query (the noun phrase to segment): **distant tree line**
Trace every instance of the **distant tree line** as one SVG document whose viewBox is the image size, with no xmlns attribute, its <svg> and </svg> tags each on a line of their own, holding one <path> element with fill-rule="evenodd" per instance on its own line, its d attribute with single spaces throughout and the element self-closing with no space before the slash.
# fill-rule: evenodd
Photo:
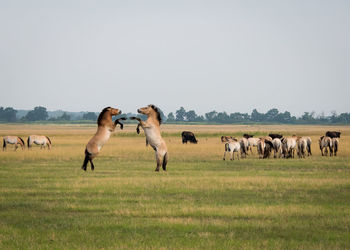
<svg viewBox="0 0 350 250">
<path fill-rule="evenodd" d="M 289 111 L 281 112 L 275 108 L 271 109 L 265 113 L 261 113 L 254 109 L 250 114 L 237 112 L 229 114 L 225 112 L 210 111 L 203 115 L 199 115 L 193 110 L 186 111 L 184 107 L 180 107 L 175 113 L 171 112 L 167 116 L 160 112 L 164 120 L 169 123 L 180 123 L 193 122 L 204 123 L 227 124 L 258 123 L 270 123 L 293 124 L 350 124 L 350 113 L 342 113 L 338 115 L 334 112 L 329 116 L 321 115 L 316 115 L 315 112 L 305 112 L 301 117 L 292 116 Z M 26 113 L 27 114 L 19 119 L 16 117 L 17 111 L 11 107 L 3 108 L 5 107 L 0 107 L 0 122 L 34 122 L 38 121 L 63 122 L 67 122 L 72 121 L 72 117 L 66 112 L 59 116 L 50 118 L 47 109 L 41 106 L 38 106 Z M 91 121 L 97 121 L 97 113 L 93 112 L 85 112 L 81 117 L 80 115 L 79 120 Z M 128 116 L 135 115 L 130 113 Z"/>
</svg>

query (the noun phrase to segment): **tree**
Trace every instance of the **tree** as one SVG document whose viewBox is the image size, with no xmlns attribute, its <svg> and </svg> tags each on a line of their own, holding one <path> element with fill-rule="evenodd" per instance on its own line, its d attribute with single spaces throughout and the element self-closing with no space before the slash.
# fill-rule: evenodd
<svg viewBox="0 0 350 250">
<path fill-rule="evenodd" d="M 206 119 L 209 121 L 215 121 L 216 115 L 217 117 L 217 113 L 215 110 L 207 113 L 205 113 L 205 115 Z"/>
<path fill-rule="evenodd" d="M 12 107 L 8 107 L 4 109 L 2 106 L 0 109 L 0 121 L 9 122 L 15 122 L 17 120 L 16 116 L 17 110 L 13 109 Z"/>
<path fill-rule="evenodd" d="M 265 115 L 265 120 L 268 121 L 275 121 L 275 119 L 279 113 L 278 109 L 274 108 L 272 109 L 270 109 Z"/>
<path fill-rule="evenodd" d="M 264 119 L 264 115 L 261 113 L 259 113 L 256 109 L 254 109 L 251 114 L 251 120 L 256 122 L 261 121 L 265 120 Z"/>
<path fill-rule="evenodd" d="M 172 122 L 175 121 L 175 117 L 173 113 L 174 112 L 170 112 L 168 115 L 167 120 L 168 122 Z"/>
<path fill-rule="evenodd" d="M 186 117 L 187 121 L 192 122 L 196 121 L 197 115 L 194 110 L 189 110 L 191 111 L 186 112 Z"/>
<path fill-rule="evenodd" d="M 66 121 L 67 121 L 71 120 L 71 116 L 69 115 L 65 112 L 64 112 L 61 116 L 57 118 L 57 120 Z"/>
<path fill-rule="evenodd" d="M 40 121 L 47 120 L 48 116 L 48 113 L 45 107 L 37 106 L 39 107 L 35 107 L 34 110 L 28 112 L 26 116 L 25 115 L 24 120 L 31 121 Z"/>
<path fill-rule="evenodd" d="M 186 111 L 182 106 L 180 109 L 176 111 L 176 121 L 184 121 L 185 119 Z"/>
<path fill-rule="evenodd" d="M 84 114 L 82 118 L 84 120 L 89 120 L 96 121 L 97 119 L 97 115 L 93 112 L 88 112 Z"/>
</svg>

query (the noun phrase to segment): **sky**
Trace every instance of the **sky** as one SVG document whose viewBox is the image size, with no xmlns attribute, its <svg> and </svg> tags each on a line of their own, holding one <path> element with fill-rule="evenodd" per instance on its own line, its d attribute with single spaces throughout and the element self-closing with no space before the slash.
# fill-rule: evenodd
<svg viewBox="0 0 350 250">
<path fill-rule="evenodd" d="M 51 1 L 47 0 L 0 0 L 0 106 L 18 109 L 32 109 L 36 106 L 45 106 L 48 110 L 83 111 L 99 111 L 107 106 L 119 107 L 124 113 L 133 112 L 138 108 L 152 103 L 160 107 L 164 113 L 175 112 L 181 105 L 187 110 L 194 109 L 199 115 L 214 110 L 218 111 L 250 113 L 255 108 L 262 113 L 274 108 L 300 116 L 304 111 L 329 114 L 332 110 L 338 113 L 350 112 L 350 1 L 332 0 L 281 0 L 271 1 L 233 0 L 193 1 L 189 0 L 165 1 L 72 0 Z"/>
</svg>

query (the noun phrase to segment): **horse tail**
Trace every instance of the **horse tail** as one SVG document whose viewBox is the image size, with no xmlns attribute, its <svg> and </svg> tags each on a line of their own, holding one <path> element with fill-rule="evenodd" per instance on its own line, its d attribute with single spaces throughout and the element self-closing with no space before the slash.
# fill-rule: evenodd
<svg viewBox="0 0 350 250">
<path fill-rule="evenodd" d="M 85 156 L 83 164 L 81 168 L 85 171 L 87 170 L 87 165 L 90 159 L 90 154 L 87 150 L 86 148 L 85 151 Z"/>
<path fill-rule="evenodd" d="M 50 138 L 46 136 L 45 136 L 49 142 L 51 146 L 51 143 L 52 145 Z"/>
<path fill-rule="evenodd" d="M 25 144 L 24 140 L 20 137 L 18 137 L 22 143 L 23 145 L 24 147 L 25 145 Z"/>
<path fill-rule="evenodd" d="M 7 149 L 6 148 L 6 141 L 4 137 L 3 139 L 3 150 Z"/>
<path fill-rule="evenodd" d="M 163 160 L 162 167 L 164 171 L 166 171 L 166 167 L 168 160 L 168 156 L 167 152 L 166 152 L 163 158 Z"/>
<path fill-rule="evenodd" d="M 334 155 L 336 156 L 338 149 L 338 143 L 336 140 L 334 143 Z"/>
<path fill-rule="evenodd" d="M 229 143 L 225 143 L 225 151 L 228 152 L 229 150 Z"/>
<path fill-rule="evenodd" d="M 30 142 L 30 135 L 27 140 L 27 143 L 28 149 L 31 147 Z"/>
</svg>

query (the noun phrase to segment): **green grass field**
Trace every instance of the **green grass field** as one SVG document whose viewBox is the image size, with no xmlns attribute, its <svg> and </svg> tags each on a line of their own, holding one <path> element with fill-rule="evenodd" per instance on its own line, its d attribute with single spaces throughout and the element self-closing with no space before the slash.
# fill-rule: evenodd
<svg viewBox="0 0 350 250">
<path fill-rule="evenodd" d="M 115 132 L 94 162 L 96 170 L 84 172 L 80 168 L 83 160 L 85 145 L 96 129 L 96 125 L 0 125 L 0 135 L 20 135 L 25 139 L 30 134 L 44 134 L 49 136 L 53 143 L 52 151 L 36 149 L 13 152 L 13 146 L 0 153 L 0 249 L 161 249 L 254 249 L 258 248 L 279 249 L 350 249 L 350 127 L 294 126 L 208 126 L 162 125 L 169 152 L 168 172 L 154 172 L 155 166 L 154 151 L 149 147 L 145 147 L 144 134 L 136 135 L 135 125 L 127 125 L 125 130 Z M 258 159 L 256 153 L 238 161 L 222 161 L 224 146 L 220 140 L 220 135 L 241 135 L 244 131 L 262 135 L 271 132 L 281 132 L 285 134 L 310 135 L 313 141 L 313 156 L 305 159 Z M 338 157 L 321 157 L 318 147 L 317 138 L 329 129 L 342 130 Z M 199 140 L 199 145 L 181 145 L 180 132 L 186 129 L 196 133 Z"/>
</svg>

